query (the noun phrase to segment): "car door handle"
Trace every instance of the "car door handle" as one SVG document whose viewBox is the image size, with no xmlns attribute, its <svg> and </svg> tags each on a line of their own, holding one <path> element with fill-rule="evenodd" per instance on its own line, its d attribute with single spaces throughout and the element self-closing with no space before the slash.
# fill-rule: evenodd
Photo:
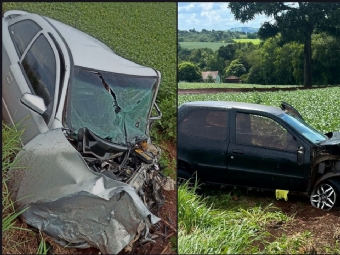
<svg viewBox="0 0 340 255">
<path fill-rule="evenodd" d="M 10 83 L 11 85 L 11 83 L 13 79 L 11 73 L 12 72 L 9 72 L 6 78 L 6 79 L 9 85 Z"/>
<path fill-rule="evenodd" d="M 232 150 L 232 153 L 238 155 L 243 155 L 244 151 L 242 150 L 234 149 L 236 150 Z"/>
</svg>

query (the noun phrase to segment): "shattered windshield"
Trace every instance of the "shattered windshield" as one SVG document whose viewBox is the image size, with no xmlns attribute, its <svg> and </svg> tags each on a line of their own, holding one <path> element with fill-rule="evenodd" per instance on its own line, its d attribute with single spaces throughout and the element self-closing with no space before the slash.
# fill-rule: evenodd
<svg viewBox="0 0 340 255">
<path fill-rule="evenodd" d="M 288 113 L 286 114 L 282 114 L 277 117 L 279 117 L 289 124 L 296 130 L 305 137 L 305 138 L 314 143 L 318 143 L 327 139 L 327 137 L 318 131 L 316 130 L 301 119 L 293 116 Z"/>
<path fill-rule="evenodd" d="M 132 144 L 141 139 L 146 139 L 146 129 L 154 95 L 155 95 L 158 77 L 151 77 L 135 76 L 91 70 L 89 70 L 79 67 L 75 67 L 73 79 L 70 86 L 69 99 L 68 120 L 74 132 L 77 133 L 80 128 L 87 128 L 101 138 L 110 140 L 114 143 L 119 144 Z"/>
</svg>

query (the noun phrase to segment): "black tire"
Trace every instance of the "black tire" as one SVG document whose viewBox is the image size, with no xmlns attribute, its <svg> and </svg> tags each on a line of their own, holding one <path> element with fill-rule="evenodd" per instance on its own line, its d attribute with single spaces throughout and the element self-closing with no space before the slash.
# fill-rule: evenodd
<svg viewBox="0 0 340 255">
<path fill-rule="evenodd" d="M 326 210 L 328 211 L 332 209 L 340 199 L 340 184 L 339 180 L 332 179 L 328 179 L 328 180 L 322 182 L 317 185 L 314 189 L 311 194 L 310 199 L 312 206 L 317 207 L 315 208 Z"/>
</svg>

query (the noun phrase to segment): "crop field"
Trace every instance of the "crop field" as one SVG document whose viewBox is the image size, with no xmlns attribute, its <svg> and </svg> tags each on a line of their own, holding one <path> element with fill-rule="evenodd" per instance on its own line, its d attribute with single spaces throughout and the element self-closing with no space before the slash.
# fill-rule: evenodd
<svg viewBox="0 0 340 255">
<path fill-rule="evenodd" d="M 256 45 L 259 44 L 260 44 L 261 40 L 259 39 L 232 39 L 236 42 L 244 43 L 251 42 Z"/>
<path fill-rule="evenodd" d="M 178 43 L 182 46 L 181 47 L 189 49 L 189 50 L 203 48 L 210 48 L 214 51 L 218 50 L 221 46 L 225 46 L 231 43 L 208 42 L 180 42 Z M 260 39 L 232 39 L 236 42 L 244 43 L 249 42 L 251 42 L 256 45 L 260 43 Z"/>
<path fill-rule="evenodd" d="M 334 88 L 312 89 L 308 90 L 290 91 L 266 92 L 229 93 L 206 94 L 184 95 L 178 95 L 178 105 L 179 105 L 185 102 L 196 101 L 230 101 L 256 103 L 279 107 L 282 101 L 285 101 L 297 109 L 301 114 L 307 123 L 319 130 L 325 133 L 331 131 L 340 131 L 340 87 L 332 87 Z"/>
<path fill-rule="evenodd" d="M 208 42 L 179 42 L 179 43 L 182 48 L 186 48 L 190 50 L 194 49 L 205 48 L 210 48 L 214 51 L 218 50 L 221 46 L 225 46 L 229 44 L 230 43 L 226 43 Z"/>
<path fill-rule="evenodd" d="M 230 83 L 206 83 L 202 82 L 198 83 L 190 82 L 179 82 L 178 85 L 178 89 L 190 89 L 209 88 L 273 88 L 271 87 L 280 88 L 297 87 L 301 86 L 302 87 L 304 85 L 268 85 L 250 84 Z"/>
</svg>

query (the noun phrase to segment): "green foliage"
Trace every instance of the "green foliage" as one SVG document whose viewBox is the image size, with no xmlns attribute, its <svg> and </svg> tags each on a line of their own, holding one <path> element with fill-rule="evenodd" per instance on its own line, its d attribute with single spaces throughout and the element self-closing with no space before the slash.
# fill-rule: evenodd
<svg viewBox="0 0 340 255">
<path fill-rule="evenodd" d="M 259 250 L 253 245 L 254 241 L 259 241 L 265 237 L 264 229 L 267 224 L 280 221 L 291 221 L 289 217 L 270 205 L 263 208 L 259 206 L 253 208 L 241 209 L 234 209 L 230 206 L 233 202 L 229 193 L 222 196 L 214 196 L 216 203 L 212 203 L 210 197 L 203 198 L 195 193 L 197 187 L 189 188 L 188 183 L 178 187 L 178 254 L 236 254 L 253 253 Z"/>
<path fill-rule="evenodd" d="M 225 75 L 228 76 L 232 75 L 240 77 L 242 75 L 246 73 L 246 69 L 242 63 L 241 64 L 240 60 L 236 59 L 231 62 L 227 70 L 226 71 Z"/>
<path fill-rule="evenodd" d="M 189 31 L 183 30 L 178 30 L 178 36 L 181 40 L 183 42 L 220 42 L 233 43 L 233 38 L 237 38 L 241 36 L 242 34 L 246 36 L 244 32 L 234 31 L 214 31 L 216 30 L 209 31 L 203 28 L 201 32 L 194 30 L 196 29 L 190 29 Z"/>
<path fill-rule="evenodd" d="M 304 44 L 304 86 L 312 86 L 311 47 L 311 36 L 313 32 L 317 28 L 323 31 L 337 30 L 338 29 L 340 13 L 340 3 L 338 2 L 327 3 L 323 2 L 300 2 L 296 3 L 284 2 L 256 2 L 252 3 L 244 2 L 230 2 L 229 6 L 236 19 L 245 22 L 253 19 L 258 14 L 264 14 L 268 16 L 272 15 L 276 19 L 274 23 L 265 22 L 261 27 L 258 32 L 259 37 L 263 40 L 274 37 L 280 33 L 279 43 L 281 46 L 286 43 L 292 42 L 296 42 Z M 269 84 L 272 82 L 267 79 L 265 74 L 265 83 Z"/>
<path fill-rule="evenodd" d="M 340 101 L 340 87 L 317 89 L 290 91 L 266 92 L 231 93 L 204 94 L 178 95 L 178 105 L 179 105 L 185 102 L 196 101 L 230 101 L 241 102 L 258 103 L 266 105 L 280 107 L 282 100 L 290 104 L 299 111 L 307 123 L 316 129 L 324 133 L 332 131 L 340 131 L 340 113 L 339 109 Z"/>
<path fill-rule="evenodd" d="M 292 236 L 283 235 L 274 241 L 270 242 L 266 245 L 264 250 L 264 254 L 316 254 L 312 239 L 311 238 L 311 233 L 308 231 L 306 231 L 302 233 L 298 233 Z"/>
<path fill-rule="evenodd" d="M 313 35 L 312 39 L 313 49 L 312 47 L 313 69 L 313 80 L 318 84 L 340 84 L 340 77 L 338 72 L 340 64 L 340 46 L 339 39 L 334 38 L 336 37 L 329 36 L 325 33 L 321 33 L 319 34 Z M 340 35 L 340 29 L 339 32 Z"/>
<path fill-rule="evenodd" d="M 16 218 L 23 212 L 28 208 L 21 210 L 23 211 L 16 212 L 14 208 L 14 204 L 12 200 L 6 183 L 7 179 L 7 172 L 11 167 L 15 166 L 16 162 L 14 159 L 16 154 L 21 148 L 20 140 L 19 139 L 23 132 L 24 131 L 18 129 L 19 123 L 17 126 L 11 127 L 3 123 L 2 124 L 2 233 L 3 233 L 14 227 L 13 226 Z"/>
<path fill-rule="evenodd" d="M 221 46 L 225 46 L 231 43 L 213 42 L 179 42 L 179 43 L 181 46 L 182 47 L 189 50 L 203 48 L 209 48 L 213 50 L 213 51 L 218 50 Z"/>
<path fill-rule="evenodd" d="M 47 244 L 44 239 L 41 233 L 42 232 L 39 232 L 40 238 L 41 240 L 38 247 L 36 255 L 37 254 L 47 254 L 49 249 L 47 246 Z"/>
<path fill-rule="evenodd" d="M 209 83 L 191 82 L 193 83 L 185 82 L 182 82 L 178 83 L 178 89 L 190 89 L 209 88 L 261 88 L 266 89 L 274 87 L 275 88 L 284 88 L 297 87 L 301 87 L 303 86 L 293 85 L 269 85 L 250 84 L 230 83 L 219 83 L 221 84 L 213 83 Z M 182 96 L 181 94 L 180 97 Z"/>
<path fill-rule="evenodd" d="M 201 74 L 200 70 L 198 66 L 190 62 L 183 62 L 178 65 L 178 77 L 180 81 L 186 81 L 190 82 L 193 81 L 197 81 L 201 79 Z"/>
<path fill-rule="evenodd" d="M 177 50 L 176 43 L 177 21 L 176 2 L 151 2 L 145 3 L 135 2 L 131 3 L 117 2 L 62 2 L 58 3 L 42 2 L 8 2 L 2 4 L 3 12 L 10 10 L 23 10 L 43 15 L 55 19 L 72 26 L 98 39 L 115 51 L 119 55 L 137 63 L 157 69 L 161 72 L 162 78 L 159 93 L 157 99 L 157 103 L 167 100 L 172 101 L 174 105 L 176 101 L 176 75 L 177 64 L 176 54 Z M 177 114 L 174 108 L 161 108 L 164 118 L 170 119 Z M 167 133 L 175 130 L 169 130 L 165 127 Z M 175 126 L 176 122 L 172 124 Z"/>
<path fill-rule="evenodd" d="M 249 34 L 247 39 L 233 39 L 235 42 L 240 43 L 245 43 L 250 42 L 254 44 L 255 45 L 261 44 L 260 43 L 260 39 L 254 38 L 249 38 Z"/>
<path fill-rule="evenodd" d="M 217 56 L 223 59 L 228 60 L 233 60 L 236 50 L 236 45 L 234 44 L 228 44 L 230 45 L 222 46 L 220 47 L 217 52 Z"/>
</svg>

